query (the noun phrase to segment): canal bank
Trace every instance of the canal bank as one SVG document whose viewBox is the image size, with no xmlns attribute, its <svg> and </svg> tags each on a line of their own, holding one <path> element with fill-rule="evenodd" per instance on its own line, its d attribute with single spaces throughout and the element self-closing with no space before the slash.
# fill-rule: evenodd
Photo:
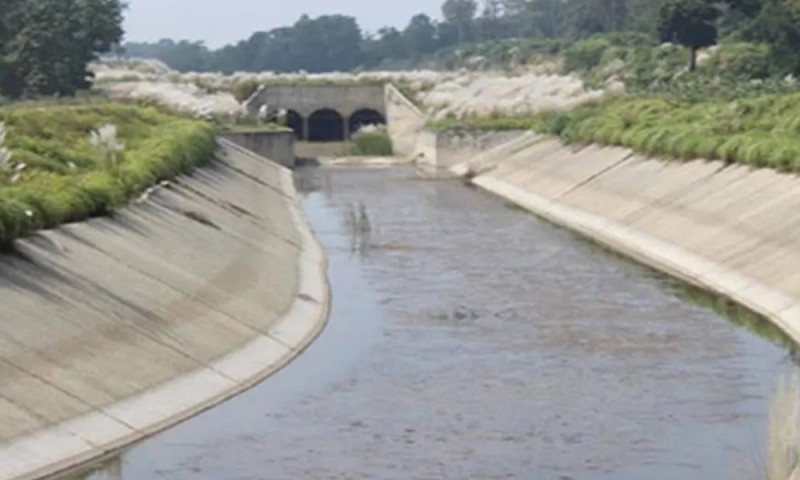
<svg viewBox="0 0 800 480">
<path fill-rule="evenodd" d="M 792 216 L 800 204 L 800 180 L 794 175 L 713 161 L 672 162 L 641 157 L 624 148 L 591 146 L 565 146 L 556 140 L 531 133 L 526 133 L 491 150 L 476 153 L 472 159 L 451 167 L 449 171 L 469 178 L 473 184 L 498 195 L 558 224 L 579 232 L 604 245 L 682 280 L 728 297 L 771 320 L 796 342 L 800 341 L 800 223 Z"/>
<path fill-rule="evenodd" d="M 706 308 L 685 301 L 681 285 L 649 269 L 611 255 L 574 234 L 536 218 L 494 196 L 453 181 L 418 180 L 411 168 L 311 168 L 297 173 L 298 190 L 304 191 L 306 213 L 329 256 L 332 302 L 330 323 L 324 334 L 297 360 L 252 390 L 140 444 L 85 478 L 93 480 L 199 480 L 308 478 L 406 480 L 410 478 L 640 480 L 742 478 L 742 472 L 758 471 L 763 460 L 771 394 L 777 377 L 794 367 L 786 351 Z"/>
<path fill-rule="evenodd" d="M 65 226 L 17 242 L 13 253 L 0 256 L 0 300 L 3 326 L 0 337 L 0 478 L 4 480 L 32 479 L 66 470 L 127 446 L 201 412 L 252 386 L 296 357 L 320 333 L 326 321 L 329 302 L 325 255 L 314 237 L 297 202 L 291 171 L 221 139 L 217 155 L 208 166 L 154 189 L 135 204 L 108 217 Z"/>
</svg>

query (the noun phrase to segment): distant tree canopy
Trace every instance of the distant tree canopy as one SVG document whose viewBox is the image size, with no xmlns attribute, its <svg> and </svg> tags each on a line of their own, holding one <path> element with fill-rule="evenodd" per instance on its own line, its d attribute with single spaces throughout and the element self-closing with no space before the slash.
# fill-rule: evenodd
<svg viewBox="0 0 800 480">
<path fill-rule="evenodd" d="M 122 38 L 123 3 L 119 0 L 0 0 L 0 95 L 12 98 L 30 97 L 42 95 L 69 95 L 89 86 L 89 74 L 86 69 L 88 63 L 102 53 L 110 51 Z"/>
<path fill-rule="evenodd" d="M 363 33 L 354 18 L 338 15 L 300 18 L 294 25 L 256 33 L 246 40 L 213 51 L 196 42 L 164 40 L 156 43 L 130 43 L 124 46 L 128 55 L 159 58 L 177 70 L 214 71 L 228 72 L 269 70 L 280 72 L 304 70 L 309 72 L 340 71 L 409 63 L 441 50 L 472 43 L 514 38 L 551 40 L 569 42 L 600 34 L 632 32 L 648 36 L 655 41 L 667 41 L 681 44 L 694 53 L 697 49 L 715 44 L 720 36 L 768 44 L 776 65 L 786 66 L 787 71 L 800 72 L 800 0 L 445 0 L 442 5 L 442 21 L 436 21 L 423 14 L 414 15 L 403 29 L 384 28 L 373 34 Z M 33 0 L 0 0 L 12 3 L 38 3 Z M 41 3 L 59 3 L 58 0 L 40 0 Z M 0 24 L 0 36 L 5 27 Z"/>
<path fill-rule="evenodd" d="M 660 13 L 659 26 L 660 41 L 676 43 L 688 47 L 691 53 L 690 70 L 695 70 L 697 49 L 717 44 L 718 31 L 716 23 L 721 14 L 718 6 L 706 0 L 670 0 L 662 5 Z"/>
</svg>

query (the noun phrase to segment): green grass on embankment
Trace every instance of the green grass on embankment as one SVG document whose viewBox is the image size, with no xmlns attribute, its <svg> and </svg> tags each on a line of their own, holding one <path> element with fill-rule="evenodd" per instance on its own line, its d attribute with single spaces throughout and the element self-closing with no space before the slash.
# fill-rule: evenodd
<svg viewBox="0 0 800 480">
<path fill-rule="evenodd" d="M 800 172 L 800 93 L 779 95 L 766 95 L 730 101 L 716 100 L 689 102 L 660 98 L 631 96 L 615 99 L 603 104 L 580 107 L 565 113 L 547 114 L 523 118 L 499 117 L 431 122 L 431 128 L 447 130 L 461 129 L 487 131 L 526 128 L 559 136 L 566 142 L 592 143 L 627 147 L 642 154 L 677 159 L 713 159 L 792 172 Z"/>
<path fill-rule="evenodd" d="M 34 107 L 0 107 L 0 122 L 5 122 L 7 133 L 5 145 L 12 153 L 12 168 L 26 165 L 13 182 L 14 171 L 0 171 L 0 244 L 4 245 L 39 230 L 108 213 L 124 205 L 147 188 L 163 180 L 172 178 L 210 159 L 215 148 L 215 132 L 210 124 L 166 113 L 153 107 L 105 103 Z M 90 132 L 105 124 L 114 124 L 118 129 L 118 139 L 125 147 L 118 155 L 116 164 L 111 163 L 89 141 Z"/>
</svg>

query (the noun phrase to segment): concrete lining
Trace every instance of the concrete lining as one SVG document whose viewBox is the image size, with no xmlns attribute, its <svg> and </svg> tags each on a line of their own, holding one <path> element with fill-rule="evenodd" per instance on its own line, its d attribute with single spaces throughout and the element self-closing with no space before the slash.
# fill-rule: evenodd
<svg viewBox="0 0 800 480">
<path fill-rule="evenodd" d="M 759 170 L 707 161 L 669 162 L 639 157 L 627 149 L 598 147 L 578 149 L 562 145 L 554 149 L 551 142 L 543 142 L 511 155 L 502 146 L 493 150 L 500 155 L 483 154 L 450 169 L 454 173 L 483 172 L 471 179 L 474 184 L 511 201 L 546 219 L 582 234 L 608 247 L 673 276 L 705 289 L 719 293 L 767 317 L 796 342 L 800 343 L 800 256 L 800 220 L 789 215 L 800 203 L 800 178 L 764 169 Z M 509 143 L 513 148 L 520 144 L 518 139 Z"/>
<path fill-rule="evenodd" d="M 223 133 L 222 137 L 233 143 L 283 166 L 292 169 L 295 165 L 295 154 L 294 149 L 296 134 L 290 130 L 268 131 L 259 131 L 257 128 L 252 130 L 242 130 Z"/>
<path fill-rule="evenodd" d="M 154 192 L 145 200 L 111 217 L 67 226 L 18 242 L 19 257 L 0 258 L 0 301 L 3 305 L 0 345 L 0 480 L 29 480 L 64 472 L 130 445 L 201 412 L 253 386 L 289 362 L 312 342 L 324 328 L 330 304 L 325 253 L 315 238 L 297 200 L 290 171 L 222 139 L 215 163 Z"/>
</svg>

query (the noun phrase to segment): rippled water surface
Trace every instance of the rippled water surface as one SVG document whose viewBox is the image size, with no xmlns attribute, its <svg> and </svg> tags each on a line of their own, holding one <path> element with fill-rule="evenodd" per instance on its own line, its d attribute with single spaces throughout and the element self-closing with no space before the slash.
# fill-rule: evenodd
<svg viewBox="0 0 800 480">
<path fill-rule="evenodd" d="M 784 351 L 707 309 L 682 301 L 663 277 L 606 253 L 571 234 L 505 205 L 502 201 L 457 183 L 414 180 L 411 169 L 312 169 L 299 174 L 298 185 L 307 191 L 307 214 L 330 256 L 333 308 L 330 327 L 305 355 L 257 388 L 201 416 L 141 444 L 88 477 L 94 480 L 399 479 L 616 479 L 747 479 L 747 469 L 762 460 L 769 397 L 776 378 L 790 364 Z"/>
</svg>

